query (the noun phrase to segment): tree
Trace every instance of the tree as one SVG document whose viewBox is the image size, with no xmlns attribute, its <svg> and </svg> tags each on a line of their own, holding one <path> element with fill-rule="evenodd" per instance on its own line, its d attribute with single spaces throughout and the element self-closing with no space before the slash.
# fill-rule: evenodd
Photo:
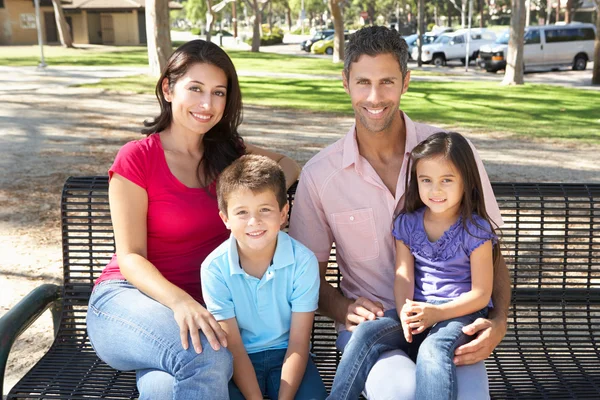
<svg viewBox="0 0 600 400">
<path fill-rule="evenodd" d="M 268 4 L 270 0 L 244 0 L 247 4 L 253 11 L 255 19 L 253 25 L 253 34 L 251 48 L 251 52 L 259 52 L 260 44 L 261 40 L 262 26 L 262 15 L 264 10 Z"/>
<path fill-rule="evenodd" d="M 193 25 L 197 25 L 199 21 L 201 21 L 205 18 L 206 14 L 206 2 L 203 0 L 187 0 L 183 5 L 185 12 L 186 17 Z"/>
<path fill-rule="evenodd" d="M 424 0 L 419 0 L 418 5 L 418 39 L 417 44 L 418 42 L 418 54 L 417 61 L 420 68 L 422 65 L 422 45 L 423 47 L 422 38 L 424 37 L 425 29 Z"/>
<path fill-rule="evenodd" d="M 206 6 L 206 11 L 207 9 L 205 16 L 206 17 L 205 36 L 206 41 L 209 42 L 211 41 L 211 34 L 215 17 L 214 13 L 212 9 L 212 0 L 205 0 Z"/>
<path fill-rule="evenodd" d="M 146 22 L 147 44 L 150 74 L 153 76 L 159 76 L 166 65 L 168 58 L 172 52 L 172 48 L 170 35 L 169 18 L 168 0 L 146 0 L 146 7 L 145 12 Z"/>
<path fill-rule="evenodd" d="M 512 0 L 511 22 L 510 29 L 510 37 L 508 47 L 505 74 L 502 85 L 519 85 L 524 83 L 523 79 L 524 65 L 523 61 L 524 41 L 525 17 L 525 0 Z"/>
<path fill-rule="evenodd" d="M 600 85 L 600 0 L 595 0 L 596 6 L 596 33 L 594 51 L 594 64 L 592 80 L 592 84 L 596 85 Z"/>
<path fill-rule="evenodd" d="M 71 35 L 61 4 L 61 0 L 52 0 L 59 37 L 62 47 L 73 48 L 73 44 Z"/>
<path fill-rule="evenodd" d="M 342 13 L 340 6 L 340 0 L 329 0 L 329 4 L 335 32 L 334 37 L 334 42 L 333 63 L 338 63 L 344 60 L 345 53 L 344 42 L 345 44 L 344 35 L 344 23 Z"/>
</svg>

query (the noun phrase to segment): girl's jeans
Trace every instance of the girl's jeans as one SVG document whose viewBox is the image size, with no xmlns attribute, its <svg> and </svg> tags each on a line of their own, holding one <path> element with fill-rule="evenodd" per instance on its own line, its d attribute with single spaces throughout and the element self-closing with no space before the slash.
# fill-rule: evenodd
<svg viewBox="0 0 600 400">
<path fill-rule="evenodd" d="M 287 349 L 278 349 L 249 354 L 249 358 L 254 368 L 259 386 L 263 395 L 267 395 L 271 400 L 277 400 L 280 386 L 282 367 Z M 296 394 L 295 399 L 302 400 L 321 400 L 327 398 L 327 393 L 319 373 L 311 357 L 309 357 L 303 379 Z M 233 378 L 229 384 L 229 395 L 231 400 L 244 400 L 244 397 L 233 381 Z"/>
<path fill-rule="evenodd" d="M 371 369 L 380 358 L 383 353 L 400 349 L 407 353 L 414 361 L 416 357 L 416 393 L 414 397 L 418 400 L 457 399 L 457 387 L 456 368 L 453 362 L 454 352 L 457 347 L 468 342 L 472 338 L 462 333 L 462 328 L 480 317 L 487 318 L 487 307 L 477 312 L 454 319 L 440 322 L 421 334 L 413 336 L 413 343 L 407 343 L 404 337 L 401 325 L 395 309 L 386 311 L 384 316 L 373 321 L 366 321 L 357 326 L 343 350 L 343 356 L 337 370 L 329 399 L 357 399 L 365 387 L 365 383 Z M 392 370 L 389 375 L 390 379 L 404 380 L 410 377 L 396 375 Z M 435 302 L 430 303 L 440 304 L 446 301 Z"/>
<path fill-rule="evenodd" d="M 228 383 L 232 375 L 233 365 L 231 353 L 225 348 L 215 351 L 211 348 L 205 336 L 201 333 L 202 352 L 197 355 L 191 343 L 187 351 L 182 348 L 178 326 L 175 321 L 172 310 L 145 295 L 128 282 L 120 280 L 104 281 L 95 287 L 91 296 L 87 316 L 87 326 L 90 340 L 99 357 L 113 368 L 120 370 L 136 370 L 137 382 L 140 399 L 165 400 L 211 399 L 220 400 L 228 400 Z"/>
</svg>

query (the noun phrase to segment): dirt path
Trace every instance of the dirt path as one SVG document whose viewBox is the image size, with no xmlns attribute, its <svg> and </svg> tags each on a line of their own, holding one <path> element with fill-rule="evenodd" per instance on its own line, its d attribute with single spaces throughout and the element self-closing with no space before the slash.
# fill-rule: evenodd
<svg viewBox="0 0 600 400">
<path fill-rule="evenodd" d="M 145 95 L 106 93 L 94 89 L 57 88 L 50 90 L 1 92 L 3 104 L 0 110 L 0 217 L 0 317 L 33 288 L 44 282 L 60 283 L 62 275 L 59 220 L 59 200 L 62 184 L 69 175 L 96 175 L 106 173 L 118 149 L 127 141 L 141 137 L 138 132 L 143 119 L 153 115 L 157 110 L 154 97 Z M 521 139 L 502 134 L 481 134 L 463 131 L 458 126 L 452 127 L 466 134 L 478 148 L 493 181 L 600 182 L 600 165 L 597 161 L 600 146 Z M 242 133 L 247 141 L 287 154 L 303 164 L 319 150 L 341 137 L 351 125 L 352 118 L 321 113 L 274 110 L 257 107 L 246 107 Z M 32 366 L 50 344 L 52 337 L 50 316 L 46 315 L 27 331 L 15 345 L 11 353 L 5 384 L 5 392 Z"/>
</svg>

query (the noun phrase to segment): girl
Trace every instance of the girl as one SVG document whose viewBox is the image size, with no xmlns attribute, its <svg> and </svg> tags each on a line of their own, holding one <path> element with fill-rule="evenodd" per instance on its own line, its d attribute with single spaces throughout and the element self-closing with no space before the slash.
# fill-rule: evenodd
<svg viewBox="0 0 600 400">
<path fill-rule="evenodd" d="M 416 353 L 416 400 L 457 399 L 456 374 L 453 358 L 455 349 L 469 340 L 461 329 L 481 317 L 486 317 L 491 300 L 494 261 L 499 255 L 496 236 L 485 208 L 479 172 L 470 144 L 461 134 L 441 132 L 431 135 L 412 150 L 406 180 L 405 207 L 393 222 L 393 235 L 396 239 L 396 269 L 394 287 L 396 309 L 386 310 L 379 325 L 381 329 L 374 335 L 370 329 L 356 329 L 353 335 L 360 335 L 355 349 L 345 350 L 328 399 L 337 400 L 358 398 L 367 375 L 382 353 L 400 348 L 413 358 Z M 403 334 L 398 334 L 401 323 Z"/>
<path fill-rule="evenodd" d="M 470 144 L 461 134 L 440 132 L 429 137 L 414 148 L 411 154 L 404 209 L 394 221 L 393 234 L 396 239 L 396 273 L 394 290 L 398 315 L 402 324 L 407 351 L 418 350 L 416 375 L 417 383 L 416 399 L 457 399 L 456 374 L 453 358 L 455 348 L 469 341 L 469 337 L 462 332 L 462 328 L 480 317 L 486 318 L 491 301 L 494 262 L 498 255 L 497 237 L 485 207 L 478 170 Z"/>
</svg>

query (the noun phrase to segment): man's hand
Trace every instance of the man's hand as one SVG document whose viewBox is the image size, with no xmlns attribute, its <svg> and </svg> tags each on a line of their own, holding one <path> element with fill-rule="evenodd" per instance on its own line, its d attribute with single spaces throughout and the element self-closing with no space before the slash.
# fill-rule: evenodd
<svg viewBox="0 0 600 400">
<path fill-rule="evenodd" d="M 363 297 L 359 297 L 352 303 L 348 306 L 347 311 L 345 324 L 347 331 L 353 331 L 358 324 L 367 320 L 373 320 L 377 317 L 383 317 L 384 313 L 383 305 L 377 301 L 372 301 Z"/>
<path fill-rule="evenodd" d="M 402 313 L 405 314 L 404 319 L 412 335 L 421 333 L 441 320 L 441 313 L 438 306 L 423 302 L 417 302 L 407 299 L 405 305 L 403 306 Z"/>
<path fill-rule="evenodd" d="M 506 322 L 495 319 L 490 320 L 482 318 L 479 318 L 471 324 L 463 327 L 463 333 L 471 336 L 476 334 L 477 335 L 472 341 L 457 348 L 455 352 L 454 361 L 455 365 L 470 365 L 487 359 L 497 345 L 502 341 L 507 329 Z"/>
</svg>

